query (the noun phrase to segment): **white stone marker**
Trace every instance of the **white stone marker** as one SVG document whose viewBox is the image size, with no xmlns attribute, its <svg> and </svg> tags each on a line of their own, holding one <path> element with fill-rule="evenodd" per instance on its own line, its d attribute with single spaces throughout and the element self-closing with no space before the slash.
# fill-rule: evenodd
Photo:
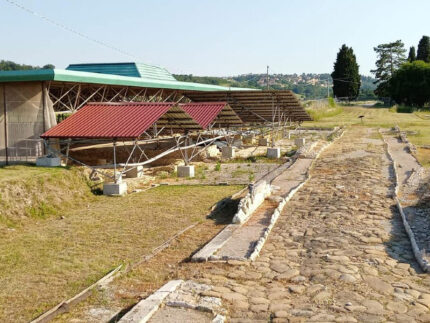
<svg viewBox="0 0 430 323">
<path fill-rule="evenodd" d="M 299 148 L 305 145 L 305 138 L 296 138 L 295 141 L 295 145 Z"/>
<path fill-rule="evenodd" d="M 143 166 L 134 166 L 136 167 L 131 167 L 127 170 L 125 174 L 126 174 L 127 178 L 139 178 L 143 177 L 144 173 L 144 169 Z"/>
<path fill-rule="evenodd" d="M 194 177 L 195 175 L 195 170 L 194 165 L 183 165 L 179 166 L 178 164 L 177 169 L 177 173 L 178 177 Z"/>
<path fill-rule="evenodd" d="M 61 166 L 61 159 L 58 157 L 38 157 L 36 161 L 36 166 L 45 167 L 57 167 Z"/>
<path fill-rule="evenodd" d="M 281 156 L 281 151 L 279 147 L 275 147 L 277 148 L 268 148 L 267 151 L 267 157 L 270 158 L 280 158 Z"/>
<path fill-rule="evenodd" d="M 222 146 L 222 157 L 228 159 L 234 158 L 235 156 L 235 147 L 228 146 L 224 146 L 223 148 Z"/>
<path fill-rule="evenodd" d="M 118 183 L 104 183 L 103 186 L 103 193 L 104 195 L 113 196 L 118 196 L 125 195 L 127 192 L 127 183 L 125 182 L 120 182 Z"/>
<path fill-rule="evenodd" d="M 268 146 L 268 139 L 266 138 L 260 138 L 259 141 L 259 146 Z"/>
</svg>

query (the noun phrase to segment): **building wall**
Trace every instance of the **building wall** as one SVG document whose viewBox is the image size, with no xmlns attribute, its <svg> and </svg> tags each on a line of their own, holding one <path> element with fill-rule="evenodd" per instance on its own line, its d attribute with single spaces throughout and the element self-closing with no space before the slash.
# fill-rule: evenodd
<svg viewBox="0 0 430 323">
<path fill-rule="evenodd" d="M 0 140 L 0 162 L 6 163 L 6 149 L 9 162 L 34 161 L 35 158 L 43 153 L 43 146 L 39 136 L 52 125 L 53 119 L 55 123 L 55 116 L 52 107 L 52 101 L 49 105 L 49 98 L 44 94 L 42 82 L 19 82 L 15 83 L 2 83 L 1 88 L 0 105 L 1 103 L 0 124 L 1 131 Z M 5 148 L 5 124 L 7 133 L 7 147 Z"/>
<path fill-rule="evenodd" d="M 6 155 L 5 136 L 5 126 L 4 105 L 4 85 L 1 85 L 0 88 L 0 164 L 4 163 L 6 159 Z"/>
</svg>

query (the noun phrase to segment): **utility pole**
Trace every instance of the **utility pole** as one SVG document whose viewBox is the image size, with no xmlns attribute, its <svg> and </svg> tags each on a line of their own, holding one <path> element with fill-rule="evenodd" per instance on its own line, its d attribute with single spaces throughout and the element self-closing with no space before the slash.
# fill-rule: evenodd
<svg viewBox="0 0 430 323">
<path fill-rule="evenodd" d="M 266 79 L 267 90 L 269 90 L 269 66 L 267 66 Z"/>
<path fill-rule="evenodd" d="M 326 79 L 327 91 L 327 99 L 329 99 L 329 79 Z"/>
</svg>

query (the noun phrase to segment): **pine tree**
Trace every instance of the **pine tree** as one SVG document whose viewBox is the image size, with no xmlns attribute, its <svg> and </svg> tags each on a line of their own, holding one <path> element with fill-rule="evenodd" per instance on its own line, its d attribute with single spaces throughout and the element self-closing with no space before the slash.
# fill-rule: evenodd
<svg viewBox="0 0 430 323">
<path fill-rule="evenodd" d="M 416 60 L 416 54 L 415 47 L 413 46 L 411 47 L 410 47 L 408 56 L 407 60 L 410 62 L 412 62 Z"/>
<path fill-rule="evenodd" d="M 423 36 L 419 42 L 418 46 L 417 55 L 417 60 L 421 60 L 427 63 L 429 63 L 430 61 L 430 38 L 427 36 Z"/>
<path fill-rule="evenodd" d="M 354 53 L 352 48 L 348 47 L 344 44 L 340 49 L 337 55 L 336 60 L 334 64 L 334 70 L 331 75 L 333 82 L 333 92 L 335 97 L 341 100 L 348 100 L 348 101 L 356 99 L 358 97 L 361 84 L 361 81 L 359 73 L 359 66 L 356 61 L 356 57 Z"/>
<path fill-rule="evenodd" d="M 385 44 L 381 44 L 374 48 L 374 51 L 379 55 L 375 64 L 377 69 L 370 71 L 375 74 L 376 81 L 374 83 L 378 85 L 375 91 L 374 91 L 377 96 L 381 98 L 385 97 L 389 97 L 389 90 L 388 92 L 389 81 L 396 70 L 406 61 L 405 56 L 406 48 L 405 50 L 404 45 L 401 40 L 397 40 L 397 41 Z"/>
</svg>

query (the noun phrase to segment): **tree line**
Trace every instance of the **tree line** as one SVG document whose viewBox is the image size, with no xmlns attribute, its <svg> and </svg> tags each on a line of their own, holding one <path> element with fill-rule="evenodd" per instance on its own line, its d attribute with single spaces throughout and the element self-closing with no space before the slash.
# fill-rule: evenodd
<svg viewBox="0 0 430 323">
<path fill-rule="evenodd" d="M 47 64 L 41 67 L 39 66 L 35 66 L 23 64 L 19 64 L 12 61 L 4 60 L 0 60 L 0 71 L 7 71 L 22 70 L 26 70 L 45 69 L 53 69 L 56 67 L 55 66 L 51 64 Z"/>
<path fill-rule="evenodd" d="M 371 71 L 375 76 L 375 82 L 376 88 L 374 92 L 377 97 L 390 104 L 394 102 L 415 107 L 424 107 L 430 103 L 430 38 L 424 35 L 419 42 L 417 49 L 413 46 L 409 48 L 408 56 L 406 57 L 406 50 L 403 42 L 399 40 L 392 42 L 379 45 L 373 48 L 377 55 L 377 59 L 375 63 L 376 69 Z M 352 48 L 343 44 L 338 53 L 334 66 L 334 70 L 331 75 L 333 80 L 333 90 L 334 96 L 341 100 L 355 100 L 358 96 L 361 85 L 359 71 L 359 66 Z"/>
</svg>

